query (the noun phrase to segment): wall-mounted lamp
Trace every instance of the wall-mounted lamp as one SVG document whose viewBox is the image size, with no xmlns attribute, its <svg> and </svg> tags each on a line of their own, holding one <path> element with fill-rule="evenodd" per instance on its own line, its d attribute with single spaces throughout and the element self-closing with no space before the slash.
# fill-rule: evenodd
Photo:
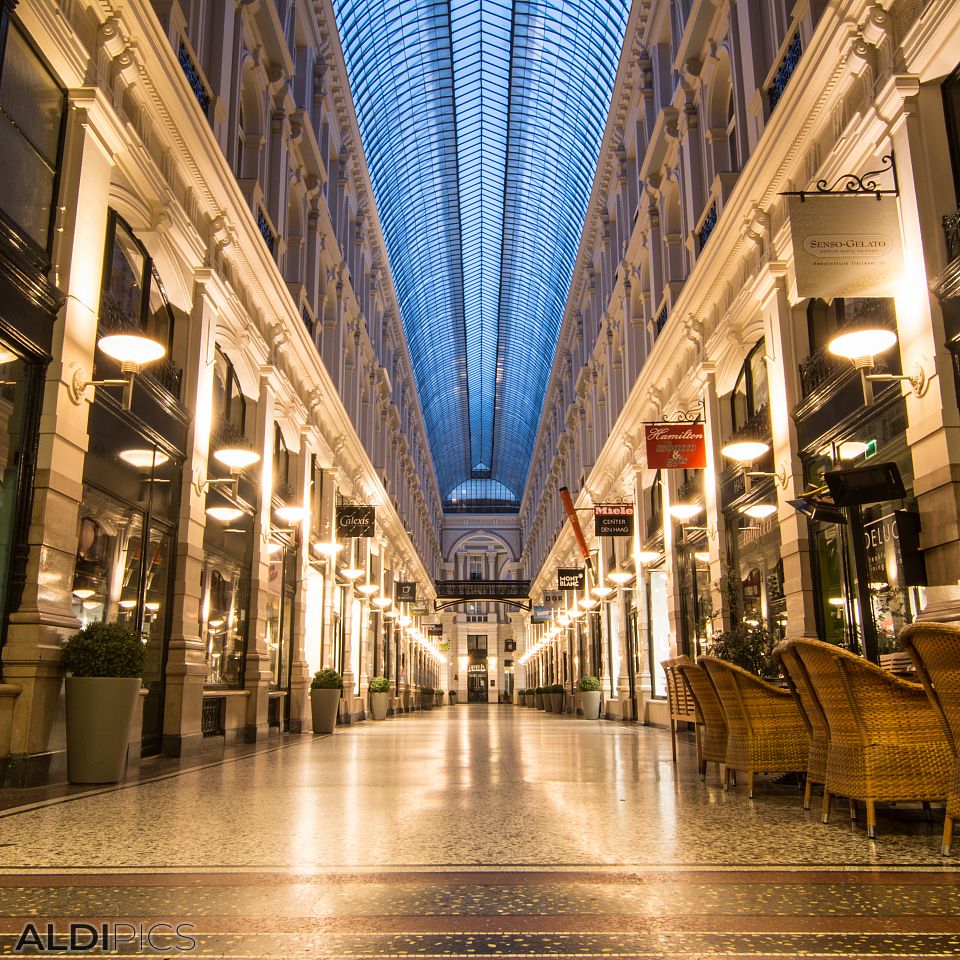
<svg viewBox="0 0 960 960">
<path fill-rule="evenodd" d="M 702 513 L 704 509 L 702 505 L 694 503 L 675 504 L 670 506 L 669 510 L 671 517 L 681 522 L 692 519 Z"/>
<path fill-rule="evenodd" d="M 787 484 L 787 474 L 786 469 L 783 465 L 777 472 L 749 470 L 748 466 L 770 452 L 770 446 L 766 442 L 757 440 L 743 440 L 730 443 L 721 448 L 721 455 L 737 463 L 743 471 L 745 492 L 750 492 L 751 484 L 751 478 L 771 478 L 780 487 L 785 488 Z"/>
<path fill-rule="evenodd" d="M 907 382 L 916 396 L 924 396 L 929 382 L 923 367 L 915 362 L 912 374 L 876 374 L 868 372 L 874 369 L 876 356 L 889 350 L 897 343 L 897 336 L 893 331 L 882 328 L 864 328 L 839 334 L 830 341 L 827 348 L 831 354 L 850 360 L 860 373 L 865 405 L 873 403 L 872 382 Z"/>
<path fill-rule="evenodd" d="M 230 476 L 223 478 L 200 477 L 198 473 L 194 481 L 194 488 L 198 495 L 202 495 L 212 487 L 221 487 L 228 491 L 231 497 L 236 498 L 238 494 L 239 480 L 243 470 L 257 463 L 261 459 L 259 454 L 247 447 L 226 447 L 215 450 L 212 455 L 215 459 L 230 470 Z"/>
<path fill-rule="evenodd" d="M 72 401 L 79 406 L 87 388 L 102 386 L 124 386 L 122 408 L 128 412 L 132 406 L 133 386 L 135 377 L 145 365 L 157 361 L 166 355 L 166 348 L 158 342 L 146 336 L 133 334 L 117 334 L 101 338 L 98 343 L 98 348 L 113 359 L 120 363 L 122 377 L 117 379 L 93 380 L 87 378 L 79 364 L 74 364 L 72 368 L 72 376 L 69 383 L 69 390 Z"/>
</svg>

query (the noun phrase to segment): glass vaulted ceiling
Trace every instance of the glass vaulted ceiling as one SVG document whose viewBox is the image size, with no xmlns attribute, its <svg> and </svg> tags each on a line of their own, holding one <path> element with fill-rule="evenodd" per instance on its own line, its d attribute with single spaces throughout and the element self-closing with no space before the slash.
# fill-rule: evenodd
<svg viewBox="0 0 960 960">
<path fill-rule="evenodd" d="M 471 479 L 495 480 L 501 497 L 522 495 L 591 188 L 630 7 L 629 0 L 504 0 L 333 0 L 349 77 L 440 487 L 445 499 L 461 501 Z"/>
</svg>

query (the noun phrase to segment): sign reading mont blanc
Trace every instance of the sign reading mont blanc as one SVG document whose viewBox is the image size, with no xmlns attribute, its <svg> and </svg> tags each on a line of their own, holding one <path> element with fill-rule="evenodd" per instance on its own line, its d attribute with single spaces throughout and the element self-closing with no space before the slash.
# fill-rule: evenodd
<svg viewBox="0 0 960 960">
<path fill-rule="evenodd" d="M 895 294 L 895 286 L 903 271 L 900 223 L 897 198 L 892 196 L 845 196 L 808 194 L 803 197 L 789 196 L 788 204 L 798 296 L 815 298 L 891 296 Z"/>
<path fill-rule="evenodd" d="M 613 503 L 609 504 L 595 504 L 594 510 L 595 526 L 594 532 L 596 537 L 632 537 L 634 532 L 634 507 L 632 503 Z"/>
<path fill-rule="evenodd" d="M 416 602 L 417 598 L 417 582 L 397 581 L 395 585 L 395 602 Z"/>
<path fill-rule="evenodd" d="M 358 538 L 371 537 L 375 536 L 376 510 L 375 506 L 361 505 L 341 505 L 336 508 L 336 537 L 341 538 Z"/>
<path fill-rule="evenodd" d="M 585 587 L 585 573 L 583 568 L 558 568 L 558 590 L 583 590 Z"/>
<path fill-rule="evenodd" d="M 706 456 L 704 423 L 695 421 L 682 422 L 658 422 L 645 424 L 647 467 L 653 470 L 672 469 L 694 469 L 706 467 Z"/>
</svg>

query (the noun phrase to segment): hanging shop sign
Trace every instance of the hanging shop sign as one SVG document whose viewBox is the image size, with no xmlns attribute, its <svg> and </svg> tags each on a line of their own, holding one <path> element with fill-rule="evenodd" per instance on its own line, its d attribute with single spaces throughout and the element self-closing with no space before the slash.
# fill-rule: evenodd
<svg viewBox="0 0 960 960">
<path fill-rule="evenodd" d="M 438 623 L 433 624 L 429 624 L 427 630 L 427 634 L 430 636 L 443 636 L 443 625 Z"/>
<path fill-rule="evenodd" d="M 551 607 L 542 605 L 535 605 L 533 608 L 531 618 L 531 623 L 541 623 L 548 622 L 551 618 L 552 611 Z"/>
<path fill-rule="evenodd" d="M 548 607 L 556 607 L 563 603 L 563 593 L 559 590 L 549 590 L 543 592 L 543 604 Z"/>
<path fill-rule="evenodd" d="M 430 611 L 429 604 L 425 602 L 412 605 L 409 612 L 411 616 L 427 616 Z"/>
<path fill-rule="evenodd" d="M 366 505 L 341 505 L 336 508 L 336 535 L 338 539 L 351 538 L 368 538 L 375 536 L 376 514 L 376 507 Z"/>
<path fill-rule="evenodd" d="M 558 568 L 558 589 L 562 591 L 577 590 L 581 590 L 585 589 L 585 572 L 583 568 Z"/>
<path fill-rule="evenodd" d="M 609 504 L 595 504 L 594 511 L 594 532 L 596 537 L 632 537 L 634 533 L 634 505 L 630 503 L 611 503 Z"/>
<path fill-rule="evenodd" d="M 706 467 L 706 450 L 704 422 L 680 422 L 654 422 L 645 424 L 646 455 L 648 468 L 652 470 L 675 469 L 701 469 Z"/>
<path fill-rule="evenodd" d="M 864 297 L 894 296 L 896 280 L 902 275 L 903 264 L 898 200 L 892 196 L 857 196 L 845 197 L 808 195 L 804 197 L 788 196 L 788 208 L 793 246 L 798 296 L 803 298 Z"/>
<path fill-rule="evenodd" d="M 397 581 L 395 585 L 395 602 L 416 602 L 417 598 L 417 586 L 416 582 L 410 581 Z"/>
</svg>

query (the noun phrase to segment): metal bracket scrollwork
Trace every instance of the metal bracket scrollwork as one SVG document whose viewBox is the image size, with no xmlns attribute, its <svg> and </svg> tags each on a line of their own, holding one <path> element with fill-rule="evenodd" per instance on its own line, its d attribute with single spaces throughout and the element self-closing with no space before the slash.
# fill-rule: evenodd
<svg viewBox="0 0 960 960">
<path fill-rule="evenodd" d="M 860 175 L 852 173 L 843 174 L 831 184 L 824 178 L 819 179 L 813 191 L 783 191 L 781 196 L 798 196 L 803 203 L 807 196 L 836 196 L 843 197 L 856 196 L 875 197 L 879 200 L 883 196 L 899 196 L 899 184 L 895 159 L 892 153 L 881 157 L 881 167 L 876 170 L 868 171 Z M 887 173 L 891 174 L 893 183 L 892 188 L 880 188 L 877 178 Z"/>
<path fill-rule="evenodd" d="M 696 407 L 685 411 L 679 411 L 671 415 L 664 415 L 660 419 L 653 421 L 644 421 L 645 424 L 672 423 L 694 423 L 703 422 L 705 418 L 705 412 L 704 401 L 697 401 Z"/>
</svg>

